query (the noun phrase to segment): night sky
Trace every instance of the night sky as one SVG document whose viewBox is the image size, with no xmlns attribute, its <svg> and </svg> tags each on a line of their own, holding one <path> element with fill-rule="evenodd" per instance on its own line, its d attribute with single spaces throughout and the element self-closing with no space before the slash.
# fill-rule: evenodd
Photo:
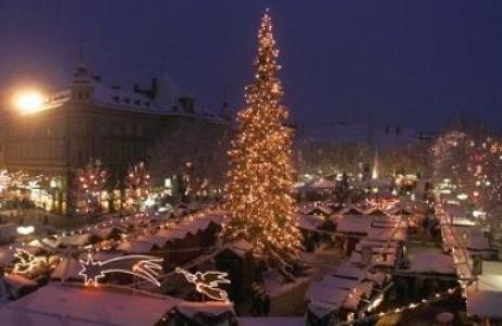
<svg viewBox="0 0 502 326">
<path fill-rule="evenodd" d="M 371 122 L 379 125 L 394 124 L 430 131 L 446 126 L 457 113 L 475 115 L 496 130 L 502 130 L 502 1 L 376 0 L 259 1 L 243 0 L 228 1 L 210 0 L 189 1 L 145 0 L 92 0 L 78 1 L 56 0 L 0 0 L 0 87 L 3 95 L 20 86 L 37 85 L 48 90 L 63 87 L 70 79 L 78 59 L 78 40 L 84 37 L 86 61 L 94 73 L 102 75 L 103 81 L 111 85 L 132 86 L 136 82 L 146 84 L 151 76 L 158 73 L 162 66 L 182 89 L 195 96 L 199 104 L 218 110 L 225 90 L 232 107 L 239 108 L 243 105 L 243 87 L 253 79 L 252 63 L 256 50 L 256 33 L 262 13 L 267 6 L 271 9 L 283 68 L 281 76 L 285 89 L 285 103 L 292 110 L 294 118 L 308 129 L 327 122 Z"/>
</svg>

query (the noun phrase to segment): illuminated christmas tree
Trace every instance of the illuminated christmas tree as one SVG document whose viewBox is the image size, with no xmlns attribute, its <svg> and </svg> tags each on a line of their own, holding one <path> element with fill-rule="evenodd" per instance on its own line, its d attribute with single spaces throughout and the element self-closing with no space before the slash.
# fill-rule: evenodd
<svg viewBox="0 0 502 326">
<path fill-rule="evenodd" d="M 229 153 L 231 161 L 231 165 L 225 197 L 226 208 L 230 217 L 223 230 L 223 237 L 227 241 L 243 238 L 254 245 L 254 254 L 265 262 L 285 272 L 288 263 L 294 262 L 295 256 L 301 246 L 301 235 L 296 227 L 295 216 L 295 204 L 291 194 L 294 172 L 292 165 L 292 142 L 293 130 L 287 125 L 288 111 L 280 102 L 283 95 L 281 84 L 277 76 L 280 67 L 277 63 L 278 52 L 273 35 L 271 18 L 267 10 L 263 17 L 258 35 L 258 54 L 254 64 L 256 70 L 255 81 L 245 89 L 246 106 L 238 115 L 239 128 Z"/>
</svg>

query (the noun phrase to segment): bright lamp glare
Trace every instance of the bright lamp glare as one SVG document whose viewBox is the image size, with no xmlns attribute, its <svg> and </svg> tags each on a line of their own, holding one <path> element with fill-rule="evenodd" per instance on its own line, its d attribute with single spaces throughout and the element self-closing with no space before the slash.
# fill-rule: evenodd
<svg viewBox="0 0 502 326">
<path fill-rule="evenodd" d="M 17 228 L 17 233 L 21 235 L 27 235 L 31 234 L 35 231 L 35 227 L 33 226 L 21 226 Z"/>
<path fill-rule="evenodd" d="M 44 98 L 40 92 L 34 91 L 26 91 L 18 94 L 16 97 L 15 103 L 19 110 L 20 110 L 24 113 L 30 113 L 38 111 L 42 106 L 44 102 Z"/>
</svg>

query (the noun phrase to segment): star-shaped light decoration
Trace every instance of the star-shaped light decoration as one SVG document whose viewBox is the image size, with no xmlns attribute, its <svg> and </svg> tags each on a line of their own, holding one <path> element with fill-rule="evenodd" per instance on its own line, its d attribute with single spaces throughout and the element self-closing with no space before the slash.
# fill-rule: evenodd
<svg viewBox="0 0 502 326">
<path fill-rule="evenodd" d="M 79 273 L 79 275 L 83 276 L 85 279 L 84 283 L 86 286 L 92 284 L 97 287 L 99 278 L 104 278 L 105 276 L 102 270 L 101 265 L 102 265 L 100 261 L 94 262 L 91 254 L 88 254 L 87 261 L 80 260 L 80 263 L 83 269 Z"/>
</svg>

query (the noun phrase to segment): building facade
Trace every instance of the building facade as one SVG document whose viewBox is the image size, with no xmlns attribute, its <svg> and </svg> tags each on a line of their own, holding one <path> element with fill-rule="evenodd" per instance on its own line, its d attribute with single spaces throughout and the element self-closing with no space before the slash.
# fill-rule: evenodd
<svg viewBox="0 0 502 326">
<path fill-rule="evenodd" d="M 9 171 L 21 170 L 31 175 L 42 175 L 36 189 L 31 189 L 32 196 L 39 206 L 60 213 L 71 213 L 75 204 L 73 199 L 75 172 L 94 160 L 99 160 L 110 173 L 108 191 L 103 194 L 104 210 L 117 210 L 123 203 L 123 179 L 131 165 L 141 162 L 148 162 L 148 152 L 161 137 L 180 124 L 189 124 L 196 120 L 211 125 L 216 132 L 221 132 L 231 127 L 227 106 L 217 115 L 202 111 L 195 106 L 193 98 L 184 96 L 168 77 L 153 78 L 148 88 L 143 89 L 136 85 L 130 90 L 106 86 L 98 76 L 92 76 L 85 64 L 80 63 L 75 71 L 72 84 L 66 89 L 51 94 L 39 110 L 29 113 L 12 113 L 7 116 L 4 122 L 2 151 L 4 164 Z"/>
</svg>

